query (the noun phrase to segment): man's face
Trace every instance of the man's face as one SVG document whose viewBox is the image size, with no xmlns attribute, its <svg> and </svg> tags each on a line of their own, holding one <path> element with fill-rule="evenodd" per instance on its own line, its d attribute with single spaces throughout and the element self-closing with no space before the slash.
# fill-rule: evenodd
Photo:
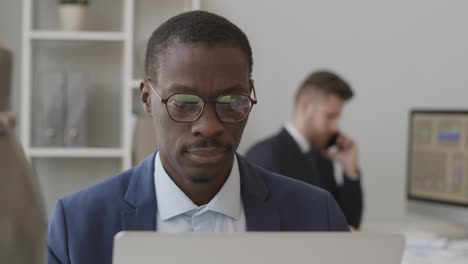
<svg viewBox="0 0 468 264">
<path fill-rule="evenodd" d="M 216 115 L 214 103 L 207 103 L 199 119 L 189 123 L 179 123 L 171 119 L 166 110 L 166 106 L 160 102 L 160 98 L 145 85 L 142 89 L 142 98 L 145 103 L 144 93 L 150 96 L 150 108 L 155 126 L 159 152 L 163 165 L 168 174 L 183 180 L 195 183 L 204 183 L 227 176 L 231 169 L 234 157 L 248 118 L 238 123 L 225 123 L 220 121 Z M 250 94 L 250 84 L 248 64 L 246 56 L 239 48 L 234 46 L 199 44 L 176 44 L 170 46 L 161 59 L 156 80 L 152 81 L 152 85 L 162 98 L 166 98 L 174 93 L 188 93 L 200 96 L 204 100 L 215 99 L 221 95 L 232 94 Z"/>
<path fill-rule="evenodd" d="M 333 135 L 339 131 L 339 121 L 343 106 L 343 101 L 337 95 L 329 95 L 321 94 L 316 96 L 307 108 L 306 113 L 306 123 L 307 137 L 314 147 L 322 150 L 326 149 L 328 141 Z"/>
</svg>

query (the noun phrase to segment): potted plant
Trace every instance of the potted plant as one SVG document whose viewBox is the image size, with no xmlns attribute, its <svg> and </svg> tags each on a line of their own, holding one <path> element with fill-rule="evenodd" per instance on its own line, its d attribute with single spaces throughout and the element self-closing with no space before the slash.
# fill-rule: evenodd
<svg viewBox="0 0 468 264">
<path fill-rule="evenodd" d="M 83 29 L 87 11 L 89 5 L 88 0 L 59 0 L 59 12 L 61 24 L 63 30 L 77 31 Z"/>
</svg>

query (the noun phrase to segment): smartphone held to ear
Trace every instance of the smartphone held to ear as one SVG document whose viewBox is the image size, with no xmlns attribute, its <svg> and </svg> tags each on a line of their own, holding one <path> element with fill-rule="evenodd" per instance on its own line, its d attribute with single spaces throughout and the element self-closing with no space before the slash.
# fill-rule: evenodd
<svg viewBox="0 0 468 264">
<path fill-rule="evenodd" d="M 339 135 L 339 132 L 337 132 L 333 134 L 329 139 L 327 143 L 327 149 L 331 148 L 332 147 L 336 146 Z"/>
</svg>

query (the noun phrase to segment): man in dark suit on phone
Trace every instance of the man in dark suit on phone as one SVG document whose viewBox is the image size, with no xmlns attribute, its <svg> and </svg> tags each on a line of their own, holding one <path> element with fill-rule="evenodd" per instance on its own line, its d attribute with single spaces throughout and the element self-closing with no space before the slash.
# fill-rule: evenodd
<svg viewBox="0 0 468 264">
<path fill-rule="evenodd" d="M 247 159 L 254 162 L 268 170 L 307 182 L 327 190 L 334 196 L 344 213 L 349 225 L 354 228 L 359 229 L 363 208 L 363 197 L 361 185 L 361 175 L 358 165 L 358 151 L 355 142 L 339 129 L 339 122 L 344 104 L 353 97 L 353 92 L 348 83 L 332 72 L 326 71 L 318 71 L 310 74 L 299 87 L 295 99 L 295 107 L 292 121 L 285 124 L 284 128 L 276 135 L 260 142 L 251 148 L 247 153 Z M 339 186 L 334 177 L 334 161 L 338 162 L 343 170 L 343 183 Z"/>
</svg>

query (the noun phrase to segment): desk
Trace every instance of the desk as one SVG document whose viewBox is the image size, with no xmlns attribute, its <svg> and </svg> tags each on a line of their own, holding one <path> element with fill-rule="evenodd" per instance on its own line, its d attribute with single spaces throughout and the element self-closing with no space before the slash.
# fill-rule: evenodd
<svg viewBox="0 0 468 264">
<path fill-rule="evenodd" d="M 445 222 L 425 217 L 412 215 L 408 215 L 403 218 L 383 221 L 374 221 L 364 224 L 362 228 L 362 232 L 366 233 L 396 233 L 403 234 L 406 239 L 406 245 L 402 264 L 430 264 L 434 263 L 453 264 L 468 264 L 468 227 Z"/>
</svg>

